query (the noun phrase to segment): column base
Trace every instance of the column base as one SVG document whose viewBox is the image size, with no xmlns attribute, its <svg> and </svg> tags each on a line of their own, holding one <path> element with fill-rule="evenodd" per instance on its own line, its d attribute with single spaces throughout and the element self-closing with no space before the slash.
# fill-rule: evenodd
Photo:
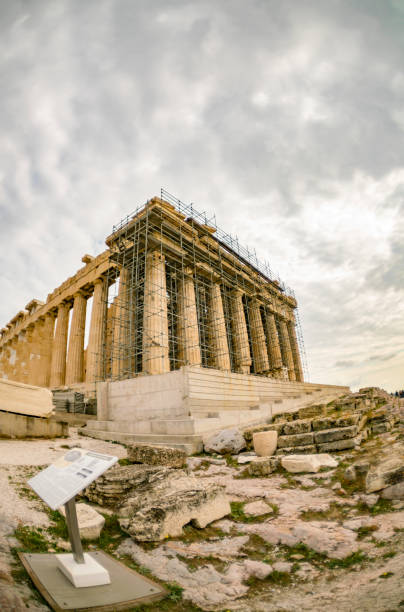
<svg viewBox="0 0 404 612">
<path fill-rule="evenodd" d="M 92 557 L 88 553 L 84 553 L 84 563 L 78 563 L 75 561 L 72 553 L 65 554 L 56 554 L 57 565 L 62 572 L 76 588 L 97 586 L 109 584 L 111 583 L 109 572 Z"/>
</svg>

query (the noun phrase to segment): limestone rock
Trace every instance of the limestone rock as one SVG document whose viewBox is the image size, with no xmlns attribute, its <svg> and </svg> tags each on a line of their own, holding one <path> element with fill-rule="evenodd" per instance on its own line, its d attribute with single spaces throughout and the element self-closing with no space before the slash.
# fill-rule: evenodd
<svg viewBox="0 0 404 612">
<path fill-rule="evenodd" d="M 268 457 L 274 455 L 277 447 L 278 433 L 275 431 L 268 431 L 264 432 L 255 432 L 253 435 L 253 443 L 254 449 L 257 455 L 263 457 Z"/>
<path fill-rule="evenodd" d="M 299 419 L 313 418 L 314 417 L 324 414 L 327 408 L 323 405 L 311 405 L 313 406 L 308 406 L 301 409 L 298 412 Z"/>
<path fill-rule="evenodd" d="M 300 455 L 296 454 L 283 457 L 281 460 L 281 465 L 288 471 L 293 473 L 306 472 L 318 472 L 323 467 L 329 467 L 334 468 L 338 466 L 338 462 L 334 458 L 327 454 L 307 455 Z"/>
<path fill-rule="evenodd" d="M 371 493 L 397 484 L 404 481 L 404 453 L 403 455 L 390 458 L 381 462 L 376 466 L 372 467 L 369 471 L 366 477 L 366 492 Z"/>
<path fill-rule="evenodd" d="M 371 465 L 367 462 L 361 461 L 363 462 L 358 462 L 348 467 L 345 471 L 342 479 L 346 482 L 352 483 L 357 482 L 358 486 L 364 486 L 365 479 Z"/>
<path fill-rule="evenodd" d="M 273 570 L 278 571 L 276 572 L 290 573 L 292 569 L 292 563 L 279 561 L 273 564 Z"/>
<path fill-rule="evenodd" d="M 232 429 L 228 429 L 222 430 L 204 440 L 204 448 L 206 452 L 216 452 L 220 454 L 225 454 L 230 453 L 234 454 L 246 448 L 246 442 L 242 434 L 236 427 Z"/>
<path fill-rule="evenodd" d="M 403 500 L 404 500 L 404 480 L 401 482 L 391 486 L 387 487 L 382 491 L 381 496 L 382 497 L 386 499 Z"/>
<path fill-rule="evenodd" d="M 358 430 L 356 424 L 348 427 L 344 427 L 319 431 L 314 434 L 315 443 L 320 444 L 353 438 L 357 435 Z"/>
<path fill-rule="evenodd" d="M 284 435 L 288 435 L 306 433 L 311 431 L 311 426 L 312 420 L 297 420 L 285 424 L 282 432 Z"/>
<path fill-rule="evenodd" d="M 181 470 L 170 470 L 162 479 L 155 478 L 132 490 L 119 511 L 119 522 L 122 529 L 128 533 L 135 539 L 142 541 L 154 541 L 161 540 L 168 536 L 176 537 L 182 535 L 182 527 L 191 521 L 198 527 L 203 528 L 208 524 L 230 513 L 230 505 L 222 486 L 214 484 L 206 484 Z"/>
<path fill-rule="evenodd" d="M 270 565 L 261 561 L 258 561 L 249 559 L 244 561 L 244 567 L 249 577 L 254 577 L 260 580 L 267 578 L 273 571 L 273 567 Z"/>
<path fill-rule="evenodd" d="M 276 455 L 281 455 L 281 456 L 294 454 L 298 451 L 299 454 L 312 454 L 316 453 L 316 447 L 313 443 L 309 445 L 301 446 L 295 447 L 297 446 L 282 448 L 278 448 L 276 452 Z"/>
<path fill-rule="evenodd" d="M 360 415 L 356 413 L 339 416 L 329 416 L 321 418 L 315 419 L 312 422 L 312 427 L 314 431 L 326 430 L 357 425 L 360 419 Z"/>
<path fill-rule="evenodd" d="M 308 445 L 313 444 L 313 433 L 302 433 L 304 434 L 285 435 L 278 437 L 278 447 L 280 448 L 300 446 L 304 446 Z"/>
<path fill-rule="evenodd" d="M 268 504 L 261 500 L 256 501 L 252 502 L 246 504 L 243 509 L 244 513 L 248 516 L 252 516 L 253 517 L 257 516 L 261 516 L 272 512 L 272 508 Z"/>
<path fill-rule="evenodd" d="M 176 554 L 190 558 L 197 557 L 204 558 L 213 557 L 225 561 L 231 560 L 232 558 L 247 555 L 240 550 L 247 544 L 250 536 L 246 535 L 245 536 L 229 537 L 212 541 L 199 541 L 188 544 L 178 541 L 169 541 L 165 546 Z"/>
<path fill-rule="evenodd" d="M 162 446 L 155 446 L 143 444 L 134 444 L 127 447 L 128 458 L 130 462 L 152 465 L 161 465 L 174 468 L 181 468 L 185 467 L 187 458 L 186 452 L 180 449 Z"/>
<path fill-rule="evenodd" d="M 245 473 L 252 477 L 263 477 L 267 476 L 274 471 L 275 467 L 273 466 L 275 465 L 272 457 L 254 457 L 243 474 Z"/>
<path fill-rule="evenodd" d="M 105 518 L 90 506 L 84 503 L 78 503 L 76 506 L 77 517 L 80 536 L 82 539 L 95 540 L 99 538 L 102 529 L 105 523 Z M 65 516 L 65 508 L 63 506 L 59 508 L 59 512 Z"/>
<path fill-rule="evenodd" d="M 357 438 L 342 439 L 331 442 L 323 443 L 318 445 L 318 450 L 322 453 L 332 452 L 336 451 L 354 449 L 360 442 L 362 437 L 355 437 Z"/>
</svg>

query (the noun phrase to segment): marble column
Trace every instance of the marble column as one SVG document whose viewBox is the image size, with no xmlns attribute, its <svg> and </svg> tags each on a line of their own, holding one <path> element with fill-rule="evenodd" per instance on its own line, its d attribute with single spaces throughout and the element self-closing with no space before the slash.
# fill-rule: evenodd
<svg viewBox="0 0 404 612">
<path fill-rule="evenodd" d="M 243 292 L 239 289 L 235 289 L 232 293 L 230 303 L 232 319 L 231 322 L 235 353 L 234 358 L 236 371 L 245 374 L 249 374 L 252 362 L 248 337 L 247 326 L 245 316 L 243 300 Z"/>
<path fill-rule="evenodd" d="M 152 251 L 147 254 L 146 259 L 144 301 L 143 330 L 143 339 L 142 343 L 143 349 L 142 369 L 145 374 L 160 374 L 170 371 L 168 325 L 166 278 L 165 267 L 165 256 L 158 251 Z"/>
<path fill-rule="evenodd" d="M 40 336 L 40 345 L 39 349 L 40 353 L 40 357 L 38 373 L 38 386 L 49 387 L 50 385 L 50 379 L 51 363 L 55 316 L 53 312 L 49 312 L 44 315 Z"/>
<path fill-rule="evenodd" d="M 279 323 L 280 335 L 281 353 L 282 351 L 283 362 L 288 369 L 288 376 L 290 381 L 295 381 L 296 379 L 295 371 L 294 366 L 293 355 L 290 343 L 288 329 L 287 325 L 286 320 L 280 319 Z"/>
<path fill-rule="evenodd" d="M 296 381 L 303 382 L 303 372 L 300 355 L 298 342 L 297 340 L 295 324 L 293 321 L 288 321 L 287 325 L 289 337 L 293 358 L 294 366 Z"/>
<path fill-rule="evenodd" d="M 107 285 L 106 279 L 100 278 L 94 282 L 94 289 L 89 338 L 87 351 L 86 383 L 92 383 L 100 379 L 102 372 L 102 345 L 106 311 Z"/>
<path fill-rule="evenodd" d="M 86 314 L 86 308 L 87 300 L 83 293 L 79 291 L 74 296 L 73 311 L 70 332 L 66 368 L 66 375 L 65 384 L 68 385 L 83 381 L 84 367 L 84 341 Z"/>
<path fill-rule="evenodd" d="M 225 320 L 222 300 L 220 286 L 219 282 L 213 282 L 209 289 L 209 314 L 208 319 L 211 355 L 211 364 L 217 369 L 225 371 L 231 371 L 230 359 Z"/>
<path fill-rule="evenodd" d="M 265 337 L 260 308 L 260 303 L 256 298 L 252 298 L 249 305 L 249 319 L 251 338 L 252 349 L 254 362 L 254 369 L 256 373 L 264 373 L 269 371 L 269 365 L 268 354 Z"/>
<path fill-rule="evenodd" d="M 127 268 L 121 268 L 119 279 L 119 287 L 118 294 L 114 301 L 113 308 L 113 340 L 111 350 L 111 372 L 113 380 L 123 378 L 123 373 L 125 369 L 126 357 L 124 348 L 128 341 L 127 337 L 128 319 L 128 296 L 129 274 Z"/>
<path fill-rule="evenodd" d="M 53 343 L 51 364 L 50 385 L 51 388 L 62 386 L 65 384 L 66 362 L 67 344 L 69 320 L 70 304 L 63 302 L 58 306 L 56 328 Z"/>
<path fill-rule="evenodd" d="M 40 352 L 41 330 L 43 323 L 40 319 L 28 326 L 29 342 L 29 353 L 28 351 L 29 359 L 29 384 L 37 386 L 39 385 L 40 373 Z"/>
<path fill-rule="evenodd" d="M 178 347 L 178 357 L 179 365 L 201 365 L 201 352 L 199 338 L 197 309 L 194 282 L 191 268 L 185 268 L 183 276 L 179 279 L 179 283 L 177 299 L 177 313 L 178 321 L 177 325 Z"/>
<path fill-rule="evenodd" d="M 274 315 L 272 312 L 266 311 L 265 324 L 265 330 L 267 341 L 269 359 L 271 371 L 276 378 L 280 376 L 282 365 L 282 357 L 277 328 Z"/>
</svg>

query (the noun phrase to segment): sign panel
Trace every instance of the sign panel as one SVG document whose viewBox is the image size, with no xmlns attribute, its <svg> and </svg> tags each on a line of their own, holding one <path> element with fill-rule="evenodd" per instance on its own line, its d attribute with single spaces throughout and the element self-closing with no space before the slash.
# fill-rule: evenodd
<svg viewBox="0 0 404 612">
<path fill-rule="evenodd" d="M 118 461 L 117 457 L 79 448 L 73 448 L 68 451 L 54 463 L 28 481 L 28 483 L 43 501 L 48 504 L 51 509 L 55 510 L 67 502 L 84 489 L 92 482 Z"/>
</svg>

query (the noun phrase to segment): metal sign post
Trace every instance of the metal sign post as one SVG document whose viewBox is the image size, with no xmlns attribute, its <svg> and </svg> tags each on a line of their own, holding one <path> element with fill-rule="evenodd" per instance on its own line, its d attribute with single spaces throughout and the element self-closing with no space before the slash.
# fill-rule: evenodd
<svg viewBox="0 0 404 612">
<path fill-rule="evenodd" d="M 64 504 L 65 510 L 67 527 L 73 555 L 75 562 L 80 564 L 85 563 L 82 545 L 80 537 L 75 502 L 75 497 L 74 497 Z"/>
</svg>

